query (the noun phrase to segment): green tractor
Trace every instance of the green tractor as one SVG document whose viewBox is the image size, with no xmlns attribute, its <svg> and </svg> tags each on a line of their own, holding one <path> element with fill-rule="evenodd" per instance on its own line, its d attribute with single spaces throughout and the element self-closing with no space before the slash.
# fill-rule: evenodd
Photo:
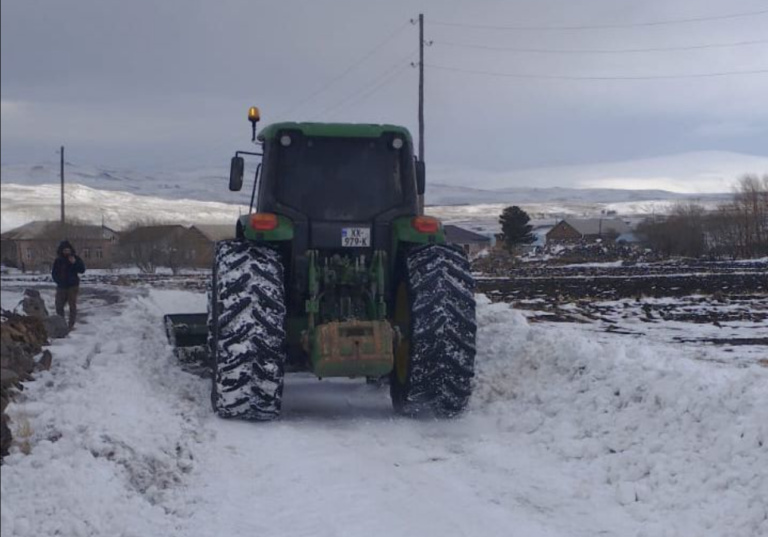
<svg viewBox="0 0 768 537">
<path fill-rule="evenodd" d="M 470 397 L 474 367 L 476 329 L 474 283 L 466 255 L 460 248 L 446 244 L 442 223 L 423 214 L 425 165 L 414 157 L 412 138 L 407 128 L 390 125 L 286 122 L 269 125 L 256 136 L 257 108 L 248 112 L 260 153 L 237 152 L 231 163 L 229 190 L 241 191 L 245 166 L 242 153 L 263 157 L 255 175 L 249 214 L 240 217 L 236 226 L 236 239 L 216 242 L 207 323 L 202 329 L 199 316 L 170 316 L 170 332 L 205 332 L 213 377 L 211 398 L 214 411 L 221 417 L 271 421 L 280 415 L 285 373 L 306 370 L 319 377 L 388 378 L 394 410 L 402 415 L 452 417 L 466 408 Z"/>
</svg>

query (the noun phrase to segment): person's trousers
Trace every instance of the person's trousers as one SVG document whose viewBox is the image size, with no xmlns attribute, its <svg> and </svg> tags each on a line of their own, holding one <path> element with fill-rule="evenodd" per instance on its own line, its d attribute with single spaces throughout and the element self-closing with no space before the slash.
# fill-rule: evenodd
<svg viewBox="0 0 768 537">
<path fill-rule="evenodd" d="M 69 309 L 69 327 L 72 328 L 76 322 L 77 310 L 77 300 L 79 289 L 78 285 L 73 287 L 63 288 L 57 287 L 55 301 L 56 314 L 64 318 L 64 308 L 68 303 Z"/>
</svg>

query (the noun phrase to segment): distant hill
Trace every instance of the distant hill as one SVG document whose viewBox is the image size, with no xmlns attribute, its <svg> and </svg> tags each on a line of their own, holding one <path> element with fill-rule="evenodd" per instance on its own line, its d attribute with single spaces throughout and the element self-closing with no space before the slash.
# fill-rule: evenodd
<svg viewBox="0 0 768 537">
<path fill-rule="evenodd" d="M 480 172 L 469 170 L 432 168 L 429 177 L 437 183 L 484 189 L 501 189 L 527 187 L 534 185 L 538 188 L 566 187 L 584 189 L 597 189 L 661 190 L 679 193 L 708 193 L 729 192 L 736 179 L 744 173 L 768 174 L 768 156 L 761 156 L 719 151 L 704 151 L 625 161 L 496 172 Z"/>
<path fill-rule="evenodd" d="M 635 215 L 663 211 L 676 201 L 695 200 L 710 205 L 727 198 L 731 183 L 744 172 L 768 173 L 768 158 L 719 152 L 704 152 L 624 162 L 515 171 L 504 173 L 467 172 L 459 170 L 428 169 L 427 202 L 431 213 L 462 224 L 482 221 L 485 227 L 492 226 L 504 205 L 519 204 L 539 220 L 549 220 L 565 214 L 590 216 L 613 210 L 622 215 Z M 234 193 L 227 189 L 227 162 L 220 168 L 145 172 L 67 163 L 66 169 L 68 213 L 96 222 L 103 220 L 117 228 L 137 219 L 160 219 L 192 223 L 230 223 L 245 210 L 252 182 L 247 180 L 244 192 Z M 58 218 L 59 195 L 57 162 L 36 165 L 4 164 L 0 167 L 2 183 L 2 231 L 35 219 Z M 615 188 L 622 185 L 650 186 L 655 184 L 688 185 L 689 193 L 655 188 Z M 719 195 L 712 187 L 722 185 Z"/>
<path fill-rule="evenodd" d="M 428 185 L 427 198 L 428 205 L 462 205 L 484 203 L 503 203 L 526 204 L 557 203 L 609 203 L 655 201 L 673 201 L 691 199 L 721 199 L 728 194 L 686 194 L 660 190 L 634 190 L 597 188 L 589 189 L 567 188 L 523 188 L 483 189 L 454 186 L 436 183 Z"/>
</svg>

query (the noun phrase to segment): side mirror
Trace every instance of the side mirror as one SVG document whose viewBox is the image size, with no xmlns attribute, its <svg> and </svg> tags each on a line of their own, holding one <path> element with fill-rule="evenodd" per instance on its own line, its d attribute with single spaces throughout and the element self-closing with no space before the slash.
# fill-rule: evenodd
<svg viewBox="0 0 768 537">
<path fill-rule="evenodd" d="M 425 165 L 424 161 L 416 160 L 415 163 L 416 178 L 417 190 L 418 195 L 424 195 L 425 191 L 426 183 L 426 178 Z"/>
<path fill-rule="evenodd" d="M 232 158 L 231 163 L 229 183 L 229 191 L 240 191 L 243 185 L 244 167 L 244 158 L 242 157 L 236 156 Z"/>
</svg>

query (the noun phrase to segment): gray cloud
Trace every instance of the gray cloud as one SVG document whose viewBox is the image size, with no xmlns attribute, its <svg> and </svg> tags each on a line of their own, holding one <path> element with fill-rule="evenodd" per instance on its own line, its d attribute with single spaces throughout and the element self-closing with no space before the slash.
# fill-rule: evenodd
<svg viewBox="0 0 768 537">
<path fill-rule="evenodd" d="M 614 49 L 685 46 L 762 39 L 768 34 L 768 15 L 692 24 L 583 31 L 505 31 L 439 26 L 429 21 L 452 21 L 502 25 L 604 24 L 684 18 L 765 9 L 763 1 L 678 0 L 671 2 L 639 2 L 626 0 L 554 1 L 409 1 L 363 2 L 348 0 L 304 1 L 222 1 L 2 0 L 2 153 L 4 162 L 47 160 L 62 142 L 79 161 L 138 167 L 224 165 L 232 149 L 247 147 L 248 129 L 243 113 L 250 104 L 260 105 L 265 122 L 286 118 L 278 116 L 343 71 L 421 10 L 427 15 L 427 37 L 436 43 L 427 49 L 427 63 L 468 70 L 539 75 L 594 76 L 644 76 L 768 69 L 768 45 L 634 54 L 546 54 L 449 47 L 445 42 L 512 48 Z M 725 150 L 768 155 L 768 74 L 679 80 L 598 81 L 522 80 L 427 69 L 427 160 L 434 165 L 498 171 L 516 168 L 634 158 L 696 150 Z M 352 72 L 294 111 L 287 118 L 402 123 L 415 130 L 416 71 L 405 67 L 391 80 L 380 75 L 417 48 L 416 28 L 409 26 Z M 390 82 L 376 91 L 378 81 Z"/>
</svg>

